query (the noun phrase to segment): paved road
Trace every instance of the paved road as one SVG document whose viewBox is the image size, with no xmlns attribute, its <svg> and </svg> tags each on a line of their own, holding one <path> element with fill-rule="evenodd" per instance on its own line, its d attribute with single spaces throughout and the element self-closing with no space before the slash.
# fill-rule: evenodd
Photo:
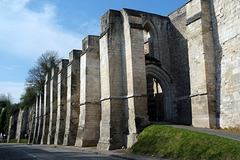
<svg viewBox="0 0 240 160">
<path fill-rule="evenodd" d="M 0 160 L 73 160 L 78 159 L 85 160 L 119 160 L 122 158 L 111 157 L 106 155 L 102 155 L 95 153 L 91 153 L 83 152 L 78 148 L 58 147 L 42 145 L 37 145 L 17 144 L 7 144 L 1 143 L 0 146 Z"/>
</svg>

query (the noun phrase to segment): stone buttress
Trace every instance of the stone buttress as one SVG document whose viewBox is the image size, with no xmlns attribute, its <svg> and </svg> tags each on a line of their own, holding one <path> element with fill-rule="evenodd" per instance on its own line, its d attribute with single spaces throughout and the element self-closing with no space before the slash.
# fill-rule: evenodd
<svg viewBox="0 0 240 160">
<path fill-rule="evenodd" d="M 80 60 L 80 56 L 81 52 L 80 50 L 73 50 L 73 51 L 69 53 L 69 63 L 67 67 L 67 102 L 66 119 L 65 132 L 63 145 L 74 145 L 76 140 L 78 124 L 79 120 L 79 115 L 80 111 L 79 107 L 80 89 L 79 87 L 80 83 L 80 68 L 79 70 L 80 64 L 79 65 Z"/>
<path fill-rule="evenodd" d="M 35 126 L 34 128 L 35 124 L 35 114 L 36 110 L 35 107 L 37 106 L 33 105 L 29 108 L 29 112 L 28 125 L 28 144 L 31 144 L 33 142 L 34 130 Z"/>
<path fill-rule="evenodd" d="M 47 144 L 53 144 L 54 142 L 54 138 L 56 130 L 56 126 L 57 110 L 57 84 L 58 70 L 59 70 L 57 66 L 56 68 L 52 68 L 51 74 L 50 87 L 50 111 L 49 128 L 48 135 Z"/>
<path fill-rule="evenodd" d="M 216 106 L 215 91 L 216 87 L 215 72 L 215 62 L 213 41 L 211 25 L 210 11 L 209 6 L 209 1 L 203 0 L 192 0 L 187 3 L 187 11 L 186 9 L 187 17 L 187 28 L 188 50 L 189 57 L 190 75 L 191 96 L 192 114 L 192 123 L 194 127 L 204 127 L 211 128 L 216 125 Z"/>
<path fill-rule="evenodd" d="M 10 118 L 9 121 L 9 126 L 8 131 L 7 142 L 8 144 L 10 139 L 15 139 L 16 137 L 17 126 L 18 118 L 18 112 L 14 112 Z"/>
<path fill-rule="evenodd" d="M 58 103 L 57 113 L 56 130 L 54 144 L 59 145 L 59 144 L 63 144 L 64 135 L 65 131 L 66 113 L 67 109 L 67 66 L 69 62 L 69 60 L 63 59 L 59 64 L 58 80 L 57 105 Z"/>
<path fill-rule="evenodd" d="M 122 84 L 122 65 L 121 42 L 123 37 L 121 33 L 122 27 L 120 11 L 110 10 L 101 18 L 101 34 L 99 42 L 100 44 L 100 63 L 101 101 L 101 110 L 100 133 L 100 138 L 97 147 L 98 149 L 107 150 L 122 148 L 123 144 L 123 136 L 124 116 Z"/>
<path fill-rule="evenodd" d="M 50 83 L 51 73 L 47 73 L 45 78 L 44 91 L 44 102 L 43 119 L 43 127 L 42 131 L 43 131 L 42 135 L 41 144 L 47 144 L 47 140 L 49 131 L 49 124 L 50 108 Z"/>
<path fill-rule="evenodd" d="M 38 144 L 40 144 L 42 136 L 43 121 L 43 109 L 44 105 L 43 100 L 43 96 L 41 95 L 39 96 L 39 100 L 38 115 L 38 127 L 37 132 L 36 139 L 35 143 Z"/>
<path fill-rule="evenodd" d="M 32 141 L 29 142 L 36 144 L 34 143 L 37 143 L 37 135 L 38 131 L 39 119 L 39 98 L 41 97 L 37 96 L 36 98 L 35 111 L 35 118 L 34 116 L 35 120 L 34 125 L 33 137 Z"/>
<path fill-rule="evenodd" d="M 82 41 L 83 47 L 82 46 L 83 52 L 81 55 L 80 64 L 80 79 L 81 77 L 80 84 L 80 112 L 77 137 L 75 145 L 83 147 L 96 146 L 99 139 L 100 121 L 101 114 L 100 105 L 100 70 L 99 66 L 100 62 L 99 53 L 99 36 L 88 36 Z"/>
<path fill-rule="evenodd" d="M 132 15 L 128 13 L 132 11 L 125 9 L 119 11 L 109 10 L 101 19 L 101 29 L 102 33 L 100 37 L 100 66 L 101 88 L 101 111 L 102 117 L 100 125 L 100 137 L 98 145 L 98 149 L 110 150 L 125 147 L 130 147 L 137 141 L 136 136 L 145 126 L 149 124 L 147 113 L 147 100 L 145 58 L 144 50 L 143 29 L 141 22 L 141 17 L 135 13 Z"/>
</svg>

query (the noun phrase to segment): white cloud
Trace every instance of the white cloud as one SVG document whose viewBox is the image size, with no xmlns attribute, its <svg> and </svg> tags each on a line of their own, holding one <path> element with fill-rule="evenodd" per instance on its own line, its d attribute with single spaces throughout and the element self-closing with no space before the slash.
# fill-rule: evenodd
<svg viewBox="0 0 240 160">
<path fill-rule="evenodd" d="M 56 6 L 52 4 L 45 4 L 41 11 L 37 12 L 29 9 L 26 6 L 29 0 L 0 0 L 0 50 L 2 52 L 6 52 L 10 53 L 14 55 L 20 56 L 32 59 L 38 57 L 47 50 L 55 50 L 59 51 L 60 57 L 68 58 L 68 53 L 73 49 L 77 49 L 81 48 L 81 42 L 83 38 L 80 34 L 69 31 L 60 26 L 57 22 L 55 13 Z"/>
<path fill-rule="evenodd" d="M 12 101 L 13 99 L 13 103 L 19 103 L 20 98 L 23 93 L 24 89 L 24 83 L 12 82 L 0 82 L 0 94 L 4 94 L 11 93 L 9 94 L 13 97 Z"/>
</svg>

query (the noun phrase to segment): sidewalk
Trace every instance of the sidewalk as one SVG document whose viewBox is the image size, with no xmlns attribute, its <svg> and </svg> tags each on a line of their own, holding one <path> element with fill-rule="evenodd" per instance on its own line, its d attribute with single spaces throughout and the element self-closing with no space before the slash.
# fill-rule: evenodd
<svg viewBox="0 0 240 160">
<path fill-rule="evenodd" d="M 171 126 L 173 127 L 186 129 L 194 131 L 201 132 L 209 134 L 218 136 L 234 140 L 240 141 L 240 134 L 236 133 L 229 132 L 225 131 L 210 129 L 204 128 L 199 128 L 190 126 L 182 125 L 173 124 L 166 122 L 152 122 L 152 124 L 158 124 L 162 125 Z"/>
<path fill-rule="evenodd" d="M 167 160 L 165 159 L 157 158 L 155 157 L 143 156 L 132 154 L 128 154 L 123 152 L 125 151 L 120 149 L 118 150 L 105 151 L 103 150 L 97 150 L 96 147 L 82 147 L 70 146 L 54 145 L 46 145 L 47 147 L 60 148 L 65 148 L 73 150 L 82 152 L 87 153 L 99 154 L 114 157 L 129 160 Z M 31 144 L 29 145 L 34 145 L 38 146 L 38 144 Z M 45 145 L 40 145 L 43 146 Z"/>
</svg>

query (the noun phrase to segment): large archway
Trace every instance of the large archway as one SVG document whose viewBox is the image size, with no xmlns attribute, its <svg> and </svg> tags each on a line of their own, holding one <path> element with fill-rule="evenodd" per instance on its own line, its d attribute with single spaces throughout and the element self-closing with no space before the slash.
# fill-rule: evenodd
<svg viewBox="0 0 240 160">
<path fill-rule="evenodd" d="M 160 121 L 164 121 L 164 112 L 163 97 L 163 93 L 162 88 L 160 84 L 157 79 L 152 76 L 153 75 L 148 75 L 147 78 L 147 88 L 148 106 L 148 112 L 149 120 L 151 121 L 155 121 L 159 122 Z"/>
<path fill-rule="evenodd" d="M 172 122 L 174 118 L 174 112 L 172 102 L 173 91 L 172 90 L 172 82 L 170 76 L 159 66 L 155 64 L 147 64 L 146 67 L 148 96 L 148 112 L 149 120 L 152 121 L 163 121 Z"/>
</svg>

